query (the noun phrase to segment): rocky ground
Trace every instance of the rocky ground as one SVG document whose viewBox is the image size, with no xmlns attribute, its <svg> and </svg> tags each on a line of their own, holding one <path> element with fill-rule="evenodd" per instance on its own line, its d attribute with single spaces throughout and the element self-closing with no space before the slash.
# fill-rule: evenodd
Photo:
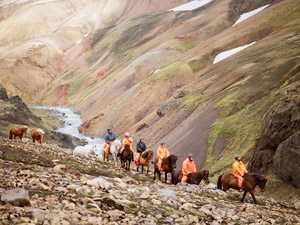
<svg viewBox="0 0 300 225">
<path fill-rule="evenodd" d="M 71 150 L 45 144 L 41 145 L 28 142 L 12 141 L 0 137 L 0 192 L 1 196 L 0 211 L 0 225 L 17 224 L 61 224 L 65 225 L 72 224 L 300 224 L 300 202 L 290 203 L 284 202 L 278 202 L 271 198 L 267 199 L 260 195 L 257 189 L 256 194 L 259 205 L 254 205 L 248 195 L 244 204 L 239 201 L 242 194 L 234 190 L 225 193 L 216 189 L 216 184 L 184 185 L 176 185 L 164 184 L 159 181 L 153 182 L 152 173 L 148 176 L 136 174 L 134 165 L 129 173 L 120 168 L 119 164 L 105 163 L 93 156 L 89 158 L 79 157 L 74 157 Z M 19 200 L 12 201 L 12 197 L 21 196 Z"/>
</svg>

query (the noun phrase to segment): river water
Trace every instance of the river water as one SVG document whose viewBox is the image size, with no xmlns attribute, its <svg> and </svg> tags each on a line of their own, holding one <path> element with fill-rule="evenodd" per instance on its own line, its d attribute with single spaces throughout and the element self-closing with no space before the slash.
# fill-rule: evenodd
<svg viewBox="0 0 300 225">
<path fill-rule="evenodd" d="M 101 157 L 101 151 L 102 146 L 104 143 L 104 139 L 96 137 L 90 137 L 79 133 L 78 128 L 82 123 L 82 121 L 80 117 L 80 115 L 74 113 L 74 111 L 70 108 L 59 107 L 45 106 L 29 106 L 30 108 L 34 108 L 48 110 L 53 111 L 60 117 L 64 118 L 63 121 L 64 126 L 60 128 L 55 131 L 59 132 L 72 136 L 76 137 L 85 141 L 90 145 L 97 145 L 98 152 L 98 156 Z"/>
</svg>

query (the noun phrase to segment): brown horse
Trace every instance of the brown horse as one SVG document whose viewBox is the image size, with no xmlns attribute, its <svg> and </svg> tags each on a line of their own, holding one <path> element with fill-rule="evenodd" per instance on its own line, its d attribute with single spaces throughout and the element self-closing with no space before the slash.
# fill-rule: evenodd
<svg viewBox="0 0 300 225">
<path fill-rule="evenodd" d="M 15 128 L 11 128 L 9 132 L 9 139 L 13 139 L 16 140 L 17 135 L 22 142 L 23 135 L 24 133 L 24 137 L 27 132 L 28 127 L 26 126 L 22 126 L 24 127 Z"/>
<path fill-rule="evenodd" d="M 130 146 L 127 144 L 126 144 L 122 153 L 120 153 L 121 167 L 124 168 L 124 166 L 126 170 L 130 170 L 130 165 L 133 158 L 133 154 L 131 150 L 130 151 Z"/>
<path fill-rule="evenodd" d="M 144 166 L 147 167 L 147 175 L 148 173 L 150 164 L 153 159 L 153 156 L 154 154 L 152 150 L 148 150 L 144 152 L 143 152 L 141 156 L 140 157 L 140 163 L 141 164 L 137 165 L 137 172 L 139 172 L 139 168 L 141 165 L 142 169 L 142 173 L 143 175 L 143 170 Z"/>
<path fill-rule="evenodd" d="M 199 185 L 203 178 L 206 184 L 210 183 L 209 178 L 209 171 L 207 170 L 203 170 L 190 174 L 192 175 L 188 177 L 187 183 L 192 184 L 194 184 Z M 176 184 L 175 185 L 180 182 L 181 182 L 182 176 L 182 170 L 174 170 L 172 173 L 172 184 Z"/>
<path fill-rule="evenodd" d="M 260 175 L 252 173 L 244 175 L 243 180 L 242 187 L 241 187 L 244 191 L 243 197 L 242 197 L 241 201 L 242 203 L 248 191 L 251 195 L 253 199 L 255 204 L 257 204 L 254 193 L 255 186 L 259 186 L 260 189 L 263 193 L 265 190 L 265 186 L 267 182 L 266 178 Z M 238 189 L 238 181 L 236 177 L 232 174 L 225 174 L 218 177 L 218 189 L 222 189 L 222 185 L 223 187 L 223 191 L 226 192 L 229 188 Z"/>
<path fill-rule="evenodd" d="M 37 130 L 37 128 L 33 128 L 31 131 L 31 133 L 32 139 L 34 144 L 36 140 L 37 141 L 38 141 L 41 145 L 45 134 L 45 133 L 42 129 L 38 128 Z"/>
<path fill-rule="evenodd" d="M 173 171 L 176 167 L 177 156 L 173 155 L 168 156 L 168 157 L 163 159 L 162 163 L 163 171 L 161 172 L 165 172 L 165 182 L 167 185 L 167 175 L 168 173 L 172 173 Z M 161 174 L 159 170 L 158 169 L 158 159 L 156 159 L 154 163 L 154 176 L 153 180 L 155 180 L 156 176 L 156 172 L 159 176 L 159 180 L 161 180 Z"/>
</svg>

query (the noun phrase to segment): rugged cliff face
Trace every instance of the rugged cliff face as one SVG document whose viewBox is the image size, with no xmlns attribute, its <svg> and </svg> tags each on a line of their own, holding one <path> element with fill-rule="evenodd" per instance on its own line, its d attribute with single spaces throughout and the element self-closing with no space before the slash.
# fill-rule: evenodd
<svg viewBox="0 0 300 225">
<path fill-rule="evenodd" d="M 214 177 L 224 172 L 231 171 L 231 165 L 236 154 L 242 155 L 246 162 L 250 160 L 250 167 L 260 172 L 266 172 L 274 160 L 263 155 L 263 162 L 252 157 L 252 153 L 265 149 L 271 154 L 281 142 L 287 140 L 293 133 L 288 135 L 279 129 L 276 133 L 281 137 L 264 148 L 265 139 L 269 143 L 269 138 L 265 137 L 264 128 L 270 121 L 270 109 L 277 104 L 279 99 L 290 98 L 287 89 L 298 81 L 300 69 L 299 61 L 300 43 L 299 2 L 291 0 L 230 0 L 212 1 L 197 9 L 190 11 L 167 11 L 172 8 L 187 1 L 168 1 L 158 5 L 159 1 L 124 1 L 111 0 L 101 1 L 74 1 L 34 2 L 30 1 L 11 5 L 2 3 L 1 10 L 6 12 L 1 19 L 0 28 L 2 32 L 0 53 L 1 81 L 9 91 L 9 95 L 18 93 L 27 102 L 34 102 L 39 104 L 72 106 L 81 114 L 84 122 L 80 129 L 87 134 L 103 136 L 109 125 L 120 138 L 126 130 L 132 133 L 135 143 L 139 136 L 144 136 L 149 148 L 156 150 L 161 140 L 166 140 L 171 153 L 179 155 L 178 167 L 188 153 L 194 153 L 198 168 L 204 167 L 209 168 Z M 242 51 L 217 63 L 212 63 L 218 54 L 250 43 L 254 43 Z M 242 14 L 268 4 L 265 9 L 237 25 L 232 26 Z M 287 128 L 295 123 L 294 132 L 298 129 L 295 121 L 285 120 Z M 35 18 L 25 20 L 29 14 L 35 14 Z M 27 28 L 23 29 L 19 24 L 26 24 Z"/>
<path fill-rule="evenodd" d="M 291 181 L 296 187 L 300 187 L 299 180 L 299 161 L 300 151 L 299 147 L 300 113 L 300 95 L 299 97 L 300 85 L 298 81 L 295 85 L 291 85 L 282 95 L 284 96 L 274 105 L 266 116 L 265 120 L 266 122 L 263 128 L 260 136 L 256 143 L 254 150 L 249 163 L 249 169 L 252 171 L 257 171 L 263 173 L 269 172 L 267 170 L 273 169 L 277 175 L 285 181 Z M 276 96 L 280 97 L 282 96 L 278 95 Z"/>
</svg>

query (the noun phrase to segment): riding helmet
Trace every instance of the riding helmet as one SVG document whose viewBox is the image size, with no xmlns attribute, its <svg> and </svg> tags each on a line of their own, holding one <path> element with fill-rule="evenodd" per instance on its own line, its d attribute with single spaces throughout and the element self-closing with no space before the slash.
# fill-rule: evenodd
<svg viewBox="0 0 300 225">
<path fill-rule="evenodd" d="M 238 155 L 236 155 L 235 158 L 236 159 L 240 158 L 240 156 Z"/>
<path fill-rule="evenodd" d="M 130 136 L 129 132 L 125 132 L 125 136 L 129 137 Z"/>
</svg>

